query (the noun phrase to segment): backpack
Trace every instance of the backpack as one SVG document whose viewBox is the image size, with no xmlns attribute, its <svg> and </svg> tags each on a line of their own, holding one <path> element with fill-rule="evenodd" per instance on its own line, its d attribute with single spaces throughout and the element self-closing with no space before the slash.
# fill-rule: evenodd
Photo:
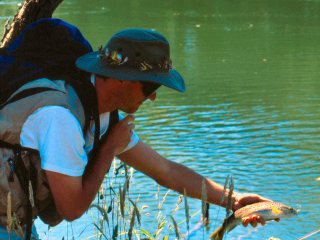
<svg viewBox="0 0 320 240">
<path fill-rule="evenodd" d="M 62 79 L 71 84 L 75 89 L 79 95 L 86 95 L 82 93 L 89 83 L 89 74 L 78 69 L 75 65 L 75 60 L 80 56 L 93 50 L 90 45 L 77 28 L 59 19 L 42 19 L 27 26 L 10 44 L 0 51 L 0 104 L 4 104 L 11 94 L 27 82 L 44 77 L 53 80 Z M 85 109 L 86 104 L 82 101 Z"/>
<path fill-rule="evenodd" d="M 92 118 L 95 122 L 95 132 L 94 149 L 96 149 L 99 141 L 100 126 L 97 101 L 95 89 L 90 80 L 90 74 L 84 72 L 80 70 L 75 66 L 75 62 L 78 57 L 93 50 L 91 46 L 76 27 L 59 19 L 42 19 L 29 25 L 8 45 L 4 48 L 0 49 L 0 110 L 5 106 L 13 102 L 40 92 L 54 90 L 49 88 L 41 88 L 39 87 L 22 91 L 17 94 L 12 96 L 20 87 L 29 82 L 41 78 L 47 78 L 51 80 L 64 80 L 72 86 L 78 95 L 84 110 L 85 116 L 85 125 L 83 131 L 85 132 L 89 125 Z M 25 176 L 31 176 L 23 165 L 21 159 L 15 159 L 17 164 L 15 167 L 17 176 L 26 196 L 29 196 L 29 191 L 27 183 L 30 179 Z M 27 216 L 28 219 L 26 233 L 27 239 L 30 238 L 32 223 L 32 206 L 28 203 Z M 12 149 L 16 152 L 18 157 L 23 149 L 20 145 L 12 145 L 3 141 L 0 138 L 0 147 Z"/>
</svg>

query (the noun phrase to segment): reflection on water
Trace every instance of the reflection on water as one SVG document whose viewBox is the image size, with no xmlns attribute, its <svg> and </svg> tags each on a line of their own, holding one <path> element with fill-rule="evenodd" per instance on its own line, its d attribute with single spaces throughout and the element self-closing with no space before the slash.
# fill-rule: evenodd
<svg viewBox="0 0 320 240">
<path fill-rule="evenodd" d="M 270 223 L 265 227 L 256 229 L 239 227 L 229 234 L 227 239 L 267 239 L 272 236 L 284 239 L 295 239 L 319 228 L 320 176 L 320 107 L 320 50 L 319 17 L 320 1 L 256 1 L 252 0 L 236 1 L 166 1 L 150 2 L 145 0 L 127 1 L 101 1 L 65 1 L 59 8 L 55 15 L 77 25 L 96 48 L 107 40 L 112 33 L 122 28 L 137 27 L 153 28 L 165 34 L 172 44 L 173 65 L 182 72 L 187 81 L 187 91 L 184 95 L 162 88 L 158 95 L 158 101 L 154 103 L 146 103 L 136 115 L 137 131 L 142 139 L 168 158 L 184 164 L 217 181 L 223 183 L 227 175 L 231 174 L 235 180 L 236 191 L 254 192 L 292 206 L 301 206 L 301 211 L 297 218 L 284 219 L 279 223 Z M 148 211 L 156 214 L 155 194 L 158 186 L 151 180 L 137 172 L 133 180 L 132 199 L 140 198 L 140 204 L 150 205 Z M 211 227 L 209 232 L 196 231 L 191 239 L 206 239 L 223 218 L 223 209 L 211 206 Z M 87 216 L 72 225 L 74 237 L 85 228 L 92 229 Z M 4 1 L 0 8 L 0 16 L 10 16 L 15 11 L 12 2 Z M 164 207 L 169 213 L 175 206 L 178 195 L 171 192 L 167 198 Z M 143 216 L 143 226 L 153 233 L 157 223 L 152 216 Z M 64 224 L 50 232 L 50 239 L 59 239 L 67 234 Z M 201 202 L 190 199 L 190 213 L 195 212 L 201 208 Z M 177 212 L 176 218 L 180 220 L 184 219 L 184 209 Z M 199 214 L 190 221 L 193 226 L 199 221 Z M 185 224 L 180 224 L 182 232 L 186 232 Z M 90 236 L 91 232 L 84 234 L 80 236 Z M 165 193 L 166 189 L 161 189 L 161 195 Z M 319 239 L 317 235 L 311 239 Z M 0 18 L 0 24 L 5 20 Z"/>
</svg>

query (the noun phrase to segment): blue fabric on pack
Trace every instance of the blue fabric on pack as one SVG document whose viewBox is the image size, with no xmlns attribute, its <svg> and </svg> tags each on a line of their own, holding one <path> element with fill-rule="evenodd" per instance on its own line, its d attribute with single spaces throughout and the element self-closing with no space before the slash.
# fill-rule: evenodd
<svg viewBox="0 0 320 240">
<path fill-rule="evenodd" d="M 76 58 L 85 53 L 92 52 L 92 47 L 84 37 L 78 28 L 60 19 L 52 18 L 45 18 L 30 24 L 9 44 L 4 48 L 0 50 L 0 84 L 1 98 L 6 99 L 8 92 L 12 92 L 25 83 L 34 79 L 45 77 L 52 79 L 64 79 L 68 82 L 68 79 L 84 79 L 84 78 L 74 64 Z"/>
<path fill-rule="evenodd" d="M 80 43 L 87 47 L 89 51 L 92 51 L 92 48 L 88 41 L 84 38 L 82 34 L 77 27 L 74 26 L 60 19 L 54 18 L 44 18 L 30 24 L 19 34 L 15 40 L 6 47 L 7 51 L 9 54 L 13 51 L 19 46 L 20 46 L 26 34 L 26 33 L 40 25 L 44 23 L 48 23 L 48 22 L 54 26 L 62 26 L 66 28 L 68 30 L 75 41 Z"/>
</svg>

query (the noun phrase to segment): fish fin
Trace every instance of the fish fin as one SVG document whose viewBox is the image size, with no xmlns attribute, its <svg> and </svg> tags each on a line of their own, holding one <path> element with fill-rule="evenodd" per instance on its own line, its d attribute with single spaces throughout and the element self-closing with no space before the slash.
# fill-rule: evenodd
<svg viewBox="0 0 320 240">
<path fill-rule="evenodd" d="M 282 212 L 276 207 L 272 206 L 271 209 L 272 209 L 272 213 L 276 215 L 280 214 Z"/>
<path fill-rule="evenodd" d="M 228 232 L 235 228 L 236 226 L 237 225 L 231 226 L 230 225 L 231 221 L 235 220 L 234 219 L 234 215 L 231 215 L 231 216 L 225 219 L 224 220 L 223 224 L 213 232 L 210 236 L 210 240 L 222 240 L 226 231 Z"/>
</svg>

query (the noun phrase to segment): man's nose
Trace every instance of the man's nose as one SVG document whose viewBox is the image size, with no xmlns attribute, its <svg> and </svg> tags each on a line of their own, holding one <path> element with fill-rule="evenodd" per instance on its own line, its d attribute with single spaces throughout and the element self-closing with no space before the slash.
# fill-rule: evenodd
<svg viewBox="0 0 320 240">
<path fill-rule="evenodd" d="M 155 92 L 151 94 L 146 98 L 152 101 L 155 101 L 157 93 L 156 95 L 156 92 Z"/>
</svg>

